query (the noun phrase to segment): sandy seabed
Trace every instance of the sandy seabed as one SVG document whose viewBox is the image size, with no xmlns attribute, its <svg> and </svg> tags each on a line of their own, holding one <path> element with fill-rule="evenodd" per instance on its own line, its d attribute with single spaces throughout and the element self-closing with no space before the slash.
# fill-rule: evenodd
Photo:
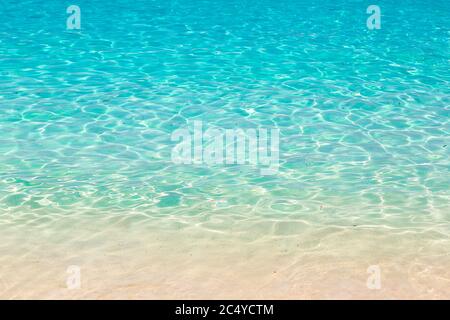
<svg viewBox="0 0 450 320">
<path fill-rule="evenodd" d="M 237 221 L 231 217 L 160 217 L 152 219 L 137 215 L 76 219 L 63 216 L 49 220 L 38 219 L 27 224 L 11 223 L 2 225 L 0 249 L 0 298 L 5 299 L 437 299 L 450 298 L 450 261 L 448 237 L 434 230 L 397 229 L 368 226 L 320 226 L 301 221 L 283 221 L 252 219 Z M 367 285 L 370 265 L 380 269 L 380 289 L 370 289 Z M 80 288 L 68 288 L 67 283 L 71 276 L 70 265 L 80 269 Z"/>
</svg>

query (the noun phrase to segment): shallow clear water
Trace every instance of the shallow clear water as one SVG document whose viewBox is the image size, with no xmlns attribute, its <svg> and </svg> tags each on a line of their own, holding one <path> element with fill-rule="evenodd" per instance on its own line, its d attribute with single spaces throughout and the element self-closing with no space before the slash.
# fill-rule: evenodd
<svg viewBox="0 0 450 320">
<path fill-rule="evenodd" d="M 4 289 L 3 297 L 33 295 L 19 291 L 35 269 L 43 268 L 26 259 L 48 253 L 47 269 L 59 270 L 74 260 L 114 251 L 115 240 L 135 238 L 140 244 L 129 245 L 129 250 L 151 246 L 157 253 L 158 233 L 200 244 L 199 258 L 231 246 L 241 248 L 229 253 L 230 259 L 239 257 L 255 243 L 265 243 L 254 251 L 259 264 L 276 256 L 266 250 L 279 241 L 291 258 L 309 252 L 310 266 L 324 267 L 340 255 L 344 263 L 360 257 L 362 266 L 380 262 L 369 260 L 374 250 L 398 244 L 378 257 L 403 258 L 407 260 L 441 258 L 439 266 L 448 265 L 450 221 L 450 136 L 450 2 L 442 0 L 424 1 L 377 1 L 382 13 L 381 30 L 366 29 L 368 1 L 239 1 L 207 0 L 101 1 L 75 1 L 81 9 L 81 30 L 66 30 L 67 2 L 1 0 L 0 33 L 0 233 L 2 258 L 16 271 L 16 280 Z M 200 119 L 205 127 L 236 128 L 280 128 L 280 166 L 276 175 L 262 176 L 259 167 L 247 165 L 182 165 L 173 163 L 171 134 L 178 128 L 188 127 Z M 50 295 L 49 279 L 42 276 L 40 296 Z M 149 265 L 143 258 L 127 270 L 132 273 Z M 209 271 L 208 264 L 194 260 L 189 268 Z M 166 295 L 189 296 L 175 285 Z M 431 276 L 449 282 L 448 273 L 432 272 Z M 112 281 L 103 288 L 124 288 Z M 8 266 L 3 266 L 3 278 L 10 278 Z M 430 264 L 420 261 L 426 270 L 434 270 Z M 93 294 L 94 281 L 84 294 Z M 82 239 L 98 237 L 103 241 L 86 241 Z M 298 272 L 292 263 L 289 275 Z M 183 247 L 177 242 L 167 250 Z M 130 279 L 130 283 L 142 283 L 142 279 Z M 338 296 L 332 290 L 323 296 Z M 450 292 L 431 288 L 442 295 Z M 366 266 L 358 272 L 366 277 Z"/>
</svg>

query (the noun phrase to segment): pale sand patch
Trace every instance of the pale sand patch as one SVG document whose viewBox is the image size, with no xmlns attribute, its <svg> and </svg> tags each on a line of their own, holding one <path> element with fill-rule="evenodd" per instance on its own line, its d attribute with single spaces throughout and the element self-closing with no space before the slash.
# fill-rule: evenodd
<svg viewBox="0 0 450 320">
<path fill-rule="evenodd" d="M 425 299 L 450 298 L 450 275 L 449 238 L 435 231 L 394 230 L 388 228 L 319 226 L 297 221 L 290 222 L 249 220 L 242 224 L 227 224 L 227 219 L 221 219 L 222 231 L 197 218 L 164 217 L 152 219 L 101 219 L 97 217 L 67 224 L 67 219 L 62 218 L 46 226 L 1 225 L 0 298 L 38 299 L 238 299 Z M 75 264 L 81 269 L 81 289 L 66 289 L 67 267 Z M 381 289 L 370 290 L 366 284 L 369 275 L 366 270 L 372 265 L 379 266 L 381 273 Z"/>
</svg>

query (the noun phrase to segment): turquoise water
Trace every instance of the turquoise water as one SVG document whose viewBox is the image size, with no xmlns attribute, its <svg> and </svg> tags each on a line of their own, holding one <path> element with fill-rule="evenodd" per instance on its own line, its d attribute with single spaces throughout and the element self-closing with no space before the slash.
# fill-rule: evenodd
<svg viewBox="0 0 450 320">
<path fill-rule="evenodd" d="M 223 0 L 83 1 L 21 1 L 1 0 L 0 32 L 0 217 L 3 227 L 13 224 L 49 223 L 55 215 L 77 217 L 137 213 L 144 220 L 161 217 L 225 215 L 229 213 L 266 220 L 285 219 L 306 221 L 309 225 L 380 226 L 393 229 L 434 230 L 447 240 L 450 223 L 450 159 L 450 2 L 446 0 L 420 1 L 376 1 L 381 9 L 381 30 L 368 30 L 366 25 L 368 1 Z M 206 128 L 280 128 L 280 167 L 275 175 L 263 176 L 258 167 L 247 165 L 179 165 L 171 161 L 172 134 L 176 129 L 190 126 L 194 120 L 201 120 Z M 81 30 L 66 30 L 67 6 L 77 4 L 81 9 Z M 289 227 L 270 229 L 277 235 L 289 234 Z M 226 226 L 215 225 L 217 230 L 226 230 Z"/>
<path fill-rule="evenodd" d="M 283 298 L 340 297 L 413 298 L 450 296 L 450 171 L 450 4 L 449 0 L 415 1 L 246 0 L 24 1 L 0 0 L 0 297 L 176 298 Z M 198 121 L 206 128 L 279 130 L 279 167 L 272 175 L 262 175 L 261 164 L 177 164 L 171 157 L 177 142 L 171 138 L 176 130 L 190 128 Z M 368 266 L 379 265 L 384 276 L 382 291 L 366 289 Z M 66 290 L 66 269 L 73 264 L 82 270 L 82 290 Z M 74 4 L 81 8 L 81 30 L 66 30 L 67 6 Z M 368 30 L 366 8 L 373 3 L 381 8 L 381 29 Z"/>
</svg>

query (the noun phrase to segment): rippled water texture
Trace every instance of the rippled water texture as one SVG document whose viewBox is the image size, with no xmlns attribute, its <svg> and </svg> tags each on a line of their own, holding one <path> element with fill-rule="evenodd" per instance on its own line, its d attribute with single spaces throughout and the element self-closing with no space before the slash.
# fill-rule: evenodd
<svg viewBox="0 0 450 320">
<path fill-rule="evenodd" d="M 373 1 L 233 0 L 71 1 L 81 7 L 81 30 L 66 30 L 68 1 L 0 1 L 0 298 L 440 298 L 450 298 L 449 112 L 450 108 L 450 2 L 446 0 L 420 1 L 377 1 L 382 13 L 381 30 L 367 30 L 367 8 Z M 190 126 L 197 119 L 206 127 L 233 128 L 280 128 L 280 166 L 276 175 L 263 176 L 258 167 L 246 165 L 181 165 L 171 162 L 171 134 L 176 129 Z M 81 267 L 81 289 L 66 289 L 67 269 L 71 264 Z M 381 288 L 373 291 L 366 286 L 369 265 L 381 269 Z"/>
</svg>

